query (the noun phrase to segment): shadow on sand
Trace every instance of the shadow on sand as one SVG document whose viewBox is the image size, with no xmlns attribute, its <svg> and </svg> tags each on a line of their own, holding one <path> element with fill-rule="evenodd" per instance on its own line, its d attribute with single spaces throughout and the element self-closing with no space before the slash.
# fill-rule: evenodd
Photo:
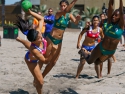
<svg viewBox="0 0 125 94">
<path fill-rule="evenodd" d="M 19 89 L 16 91 L 10 91 L 9 94 L 29 94 L 29 92 L 27 91 L 21 90 L 23 89 Z"/>
<path fill-rule="evenodd" d="M 60 78 L 62 77 L 67 78 L 75 78 L 74 75 L 73 75 L 70 73 L 65 73 L 67 74 L 62 73 L 60 74 L 55 75 L 52 77 Z"/>
<path fill-rule="evenodd" d="M 80 59 L 70 59 L 73 61 L 80 61 Z"/>
<path fill-rule="evenodd" d="M 68 90 L 61 91 L 60 94 L 79 94 L 77 92 L 70 88 L 68 88 Z"/>
<path fill-rule="evenodd" d="M 62 77 L 71 79 L 69 78 L 75 78 L 75 76 L 73 74 L 69 73 L 63 74 L 65 73 L 63 73 L 55 75 L 52 77 L 62 78 Z M 80 75 L 79 78 L 90 79 L 92 79 L 96 77 L 92 77 L 86 74 L 82 75 Z"/>
<path fill-rule="evenodd" d="M 92 77 L 86 74 L 82 75 L 80 75 L 79 78 L 90 79 L 92 79 L 96 77 Z"/>
</svg>

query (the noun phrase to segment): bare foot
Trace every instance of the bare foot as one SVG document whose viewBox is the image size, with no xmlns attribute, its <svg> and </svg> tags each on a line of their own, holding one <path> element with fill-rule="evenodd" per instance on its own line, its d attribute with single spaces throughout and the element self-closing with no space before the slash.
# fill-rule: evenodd
<svg viewBox="0 0 125 94">
<path fill-rule="evenodd" d="M 102 74 L 100 74 L 101 79 L 102 78 Z"/>
<path fill-rule="evenodd" d="M 101 79 L 103 77 L 101 76 L 97 76 L 98 79 Z"/>
<path fill-rule="evenodd" d="M 75 79 L 78 79 L 78 76 L 76 76 Z"/>
</svg>

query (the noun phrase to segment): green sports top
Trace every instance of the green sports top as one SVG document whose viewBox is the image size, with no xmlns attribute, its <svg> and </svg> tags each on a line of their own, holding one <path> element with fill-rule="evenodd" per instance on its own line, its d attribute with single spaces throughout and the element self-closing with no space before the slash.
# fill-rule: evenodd
<svg viewBox="0 0 125 94">
<path fill-rule="evenodd" d="M 70 18 L 69 17 L 69 13 L 66 13 L 66 17 L 62 15 L 59 19 L 55 19 L 54 23 L 54 27 L 62 30 L 65 30 L 68 25 Z"/>
<path fill-rule="evenodd" d="M 113 38 L 120 39 L 123 33 L 123 31 L 118 25 L 118 24 L 115 25 L 111 23 L 107 23 L 107 21 L 104 21 L 104 24 L 103 24 L 105 35 Z"/>
</svg>

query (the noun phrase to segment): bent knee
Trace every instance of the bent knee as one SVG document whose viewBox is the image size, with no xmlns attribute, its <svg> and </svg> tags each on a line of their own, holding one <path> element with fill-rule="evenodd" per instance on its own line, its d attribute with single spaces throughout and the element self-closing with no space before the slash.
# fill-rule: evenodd
<svg viewBox="0 0 125 94">
<path fill-rule="evenodd" d="M 103 62 L 99 59 L 98 59 L 94 62 L 96 66 L 97 65 L 98 65 L 102 63 Z"/>
<path fill-rule="evenodd" d="M 89 61 L 88 59 L 87 63 L 90 64 L 95 63 L 93 61 Z"/>
</svg>

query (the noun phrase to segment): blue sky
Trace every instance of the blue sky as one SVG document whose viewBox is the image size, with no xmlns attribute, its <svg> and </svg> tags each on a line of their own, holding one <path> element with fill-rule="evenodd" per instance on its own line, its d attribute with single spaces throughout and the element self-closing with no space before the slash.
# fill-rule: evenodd
<svg viewBox="0 0 125 94">
<path fill-rule="evenodd" d="M 5 0 L 5 4 L 8 5 L 13 4 L 18 1 L 21 1 L 19 0 Z"/>
</svg>

